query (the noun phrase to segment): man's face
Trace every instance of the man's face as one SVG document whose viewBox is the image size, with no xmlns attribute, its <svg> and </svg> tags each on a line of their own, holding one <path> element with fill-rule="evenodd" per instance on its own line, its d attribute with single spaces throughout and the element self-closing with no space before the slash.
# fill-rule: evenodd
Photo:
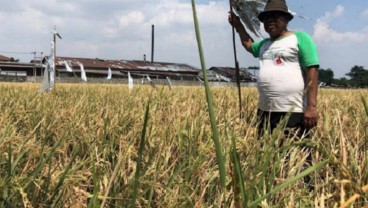
<svg viewBox="0 0 368 208">
<path fill-rule="evenodd" d="M 286 30 L 287 22 L 288 24 L 288 19 L 284 13 L 275 11 L 276 12 L 268 12 L 264 14 L 263 22 L 265 31 L 269 34 L 272 39 L 280 37 L 282 33 Z"/>
</svg>

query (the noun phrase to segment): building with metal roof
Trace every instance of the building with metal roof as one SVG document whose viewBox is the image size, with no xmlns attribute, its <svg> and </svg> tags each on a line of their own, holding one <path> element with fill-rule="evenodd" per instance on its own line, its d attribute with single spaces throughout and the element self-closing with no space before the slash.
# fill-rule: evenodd
<svg viewBox="0 0 368 208">
<path fill-rule="evenodd" d="M 208 75 L 208 79 L 209 81 L 226 82 L 235 82 L 236 80 L 236 69 L 231 67 L 212 67 L 207 71 Z M 243 82 L 251 82 L 256 81 L 256 77 L 245 68 L 241 68 L 240 71 L 240 81 Z M 202 73 L 201 72 L 200 76 L 203 77 Z"/>
<path fill-rule="evenodd" d="M 55 61 L 56 73 L 56 77 L 64 78 L 69 77 L 81 77 L 81 64 L 88 78 L 106 78 L 108 75 L 110 67 L 113 78 L 127 78 L 129 73 L 134 78 L 145 78 L 150 77 L 156 79 L 166 79 L 192 81 L 198 82 L 198 80 L 203 80 L 202 71 L 195 67 L 185 64 L 159 62 L 155 62 L 134 60 L 113 60 L 94 58 L 89 58 L 67 57 L 58 56 Z M 48 57 L 45 57 L 41 60 L 32 60 L 31 63 L 20 63 L 4 56 L 0 56 L 0 69 L 9 72 L 15 72 L 18 74 L 26 75 L 26 77 L 38 77 L 42 76 L 47 62 Z M 214 82 L 236 82 L 236 75 L 235 68 L 227 67 L 212 67 L 207 71 L 209 81 Z M 251 82 L 256 81 L 256 77 L 245 68 L 240 68 L 240 82 Z M 67 69 L 67 64 L 70 69 Z"/>
<path fill-rule="evenodd" d="M 122 77 L 126 77 L 128 72 L 134 77 L 151 76 L 157 78 L 164 78 L 168 77 L 172 79 L 193 80 L 197 78 L 199 73 L 199 69 L 189 65 L 185 64 L 169 63 L 159 62 L 153 62 L 132 60 L 111 60 L 86 58 L 64 57 L 57 57 L 56 62 L 56 69 L 57 73 L 61 76 L 73 76 L 77 75 L 81 73 L 80 65 L 83 65 L 85 71 L 87 76 L 94 77 L 103 77 L 107 76 L 109 67 L 111 70 L 113 76 Z M 72 72 L 68 71 L 65 62 L 72 68 Z"/>
<path fill-rule="evenodd" d="M 10 62 L 11 60 L 11 58 L 1 55 L 0 56 L 0 62 Z"/>
</svg>

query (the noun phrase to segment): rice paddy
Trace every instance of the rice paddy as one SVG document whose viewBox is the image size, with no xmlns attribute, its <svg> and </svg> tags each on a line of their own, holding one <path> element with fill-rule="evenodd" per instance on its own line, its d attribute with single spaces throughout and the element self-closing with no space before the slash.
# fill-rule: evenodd
<svg viewBox="0 0 368 208">
<path fill-rule="evenodd" d="M 203 87 L 174 87 L 171 91 L 166 87 L 159 87 L 155 90 L 147 86 L 139 86 L 130 91 L 126 85 L 98 85 L 58 84 L 55 93 L 39 94 L 39 84 L 0 83 L 1 100 L 0 105 L 0 207 L 230 207 L 338 207 L 355 194 L 359 194 L 352 203 L 352 207 L 363 207 L 368 205 L 368 195 L 365 187 L 368 183 L 368 109 L 364 104 L 368 98 L 368 90 L 353 90 L 321 89 L 318 96 L 320 120 L 318 127 L 313 132 L 310 140 L 295 141 L 278 132 L 257 139 L 256 130 L 257 90 L 253 88 L 242 88 L 244 120 L 239 120 L 237 88 L 211 87 L 218 130 L 218 135 L 226 172 L 225 189 L 221 184 L 205 93 Z M 304 164 L 309 149 L 312 153 L 314 167 L 308 172 Z M 306 170 L 311 178 L 310 184 L 305 184 L 301 176 Z M 236 166 L 241 171 L 242 181 L 236 171 Z"/>
</svg>

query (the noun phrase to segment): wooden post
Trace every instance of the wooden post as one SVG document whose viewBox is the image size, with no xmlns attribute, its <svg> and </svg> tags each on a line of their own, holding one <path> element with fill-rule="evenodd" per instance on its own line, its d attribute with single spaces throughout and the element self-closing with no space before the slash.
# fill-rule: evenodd
<svg viewBox="0 0 368 208">
<path fill-rule="evenodd" d="M 53 56 L 53 66 L 54 72 L 53 77 L 54 83 L 53 90 L 55 94 L 56 92 L 56 26 L 53 32 L 53 43 L 54 47 Z"/>
<path fill-rule="evenodd" d="M 151 42 L 152 40 L 151 45 L 152 43 L 151 48 L 151 63 L 155 62 L 154 61 L 154 25 L 152 25 L 152 37 Z"/>
</svg>

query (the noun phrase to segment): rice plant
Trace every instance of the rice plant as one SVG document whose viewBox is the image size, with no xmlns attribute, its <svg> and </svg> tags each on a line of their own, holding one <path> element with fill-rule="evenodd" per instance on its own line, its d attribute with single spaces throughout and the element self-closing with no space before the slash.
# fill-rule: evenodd
<svg viewBox="0 0 368 208">
<path fill-rule="evenodd" d="M 226 207 L 243 207 L 242 196 L 246 197 L 246 206 L 265 207 L 338 207 L 353 197 L 350 207 L 364 207 L 367 203 L 367 191 L 362 191 L 368 183 L 368 127 L 368 117 L 361 97 L 368 98 L 368 90 L 321 89 L 319 95 L 319 107 L 320 119 L 318 127 L 314 130 L 310 141 L 294 141 L 280 134 L 266 135 L 261 139 L 256 136 L 256 120 L 257 92 L 255 88 L 242 88 L 242 96 L 248 98 L 244 100 L 244 122 L 238 119 L 238 100 L 236 88 L 212 87 L 213 105 L 217 121 L 219 140 L 225 161 L 226 181 L 226 194 L 222 190 L 205 93 L 201 87 L 174 87 L 171 91 L 165 88 L 152 92 L 149 86 L 139 86 L 130 92 L 127 85 L 96 85 L 60 84 L 56 94 L 41 94 L 37 92 L 39 86 L 35 84 L 0 83 L 1 102 L 0 133 L 0 207 L 101 207 L 128 207 L 132 202 L 137 170 L 137 158 L 142 158 L 135 203 L 135 207 L 212 207 L 217 204 Z M 238 168 L 243 175 L 243 196 L 234 184 L 240 184 L 234 174 L 233 150 L 237 153 Z M 149 121 L 146 126 L 145 142 L 140 154 L 139 149 L 147 104 L 150 96 Z M 305 169 L 303 165 L 306 158 L 305 146 L 312 150 L 314 169 Z M 301 178 L 308 173 L 315 190 L 311 191 Z"/>
</svg>

